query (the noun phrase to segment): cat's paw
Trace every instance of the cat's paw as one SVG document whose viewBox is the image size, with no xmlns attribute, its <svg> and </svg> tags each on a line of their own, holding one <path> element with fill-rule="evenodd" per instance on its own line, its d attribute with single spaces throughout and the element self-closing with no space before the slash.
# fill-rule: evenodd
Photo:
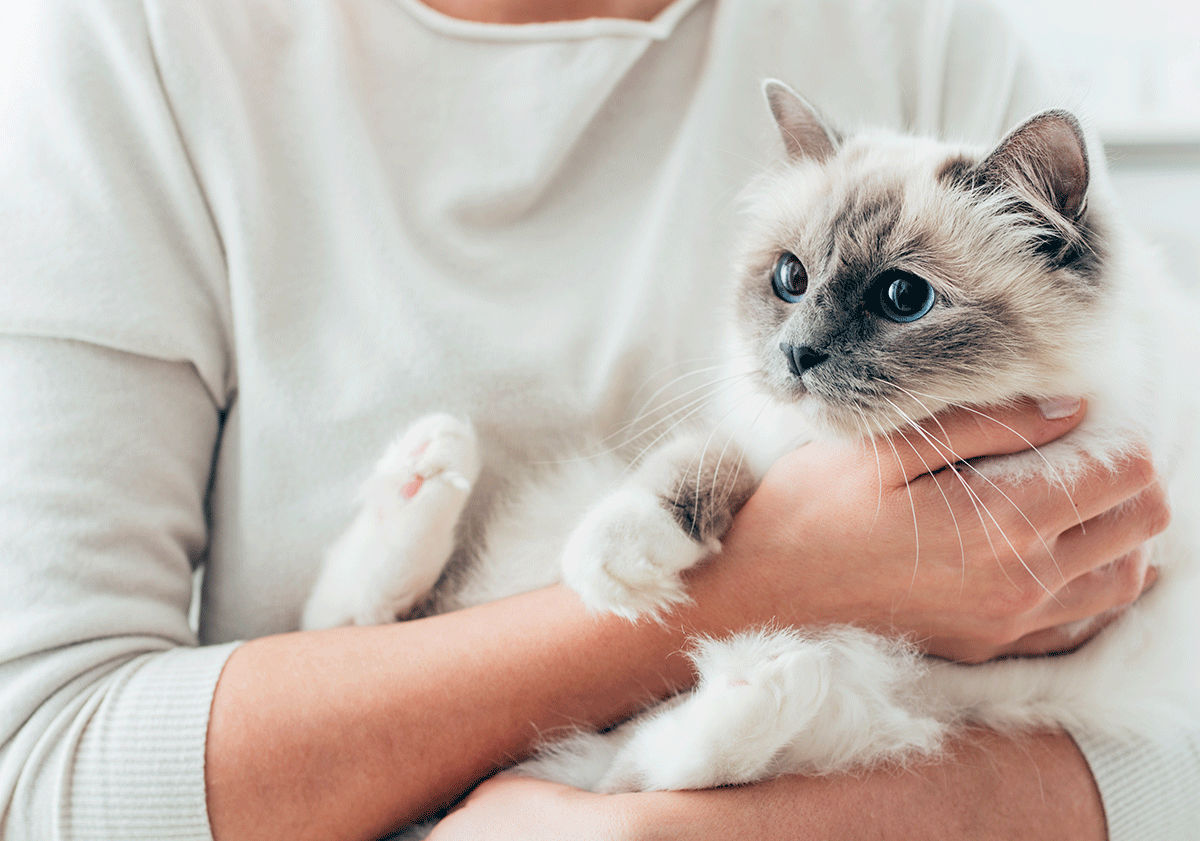
<svg viewBox="0 0 1200 841">
<path fill-rule="evenodd" d="M 829 689 L 829 657 L 820 645 L 786 636 L 756 635 L 751 639 L 707 643 L 698 663 L 701 669 L 701 684 L 679 704 L 641 722 L 597 788 L 605 792 L 695 789 L 759 781 L 778 773 L 777 757 L 796 740 L 798 734 L 817 724 Z"/>
<path fill-rule="evenodd" d="M 469 422 L 444 413 L 425 415 L 412 423 L 385 451 L 365 489 L 366 500 L 392 505 L 412 499 L 429 487 L 441 485 L 465 494 L 469 491 L 478 477 L 481 467 L 476 434 Z"/>
<path fill-rule="evenodd" d="M 631 620 L 644 616 L 660 617 L 664 611 L 687 600 L 680 574 L 720 547 L 716 539 L 702 544 L 688 536 L 651 491 L 636 487 L 627 487 L 607 497 L 591 510 L 572 533 L 564 549 L 563 562 L 563 581 L 578 593 L 591 610 L 615 613 Z"/>
<path fill-rule="evenodd" d="M 361 508 L 345 532 L 331 545 L 300 622 L 304 628 L 389 623 L 407 612 L 433 588 L 454 548 L 456 525 L 481 468 L 475 432 L 469 423 L 445 414 L 432 414 L 413 422 L 388 448 L 361 489 Z"/>
</svg>

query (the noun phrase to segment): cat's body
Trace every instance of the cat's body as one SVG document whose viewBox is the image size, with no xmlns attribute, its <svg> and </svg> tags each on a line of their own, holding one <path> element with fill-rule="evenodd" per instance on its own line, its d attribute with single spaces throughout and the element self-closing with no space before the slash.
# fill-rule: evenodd
<svg viewBox="0 0 1200 841">
<path fill-rule="evenodd" d="M 1152 546 L 1160 583 L 1092 641 L 1070 656 L 966 666 L 926 662 L 908 646 L 852 628 L 765 631 L 704 643 L 697 653 L 698 688 L 604 734 L 579 733 L 524 766 L 528 772 L 599 790 L 706 787 L 797 771 L 816 774 L 934 751 L 947 731 L 965 720 L 1007 729 L 1059 724 L 1116 735 L 1172 728 L 1197 697 L 1199 563 L 1200 458 L 1188 420 L 1200 411 L 1191 368 L 1200 349 L 1186 345 L 1193 305 L 1169 286 L 1151 255 L 1129 238 L 1089 176 L 1086 151 L 1073 118 L 1052 111 L 1023 125 L 990 154 L 894 135 L 835 136 L 785 87 L 767 88 L 791 160 L 756 186 L 728 360 L 731 382 L 700 422 L 655 444 L 636 465 L 598 441 L 585 441 L 509 493 L 447 576 L 458 520 L 481 466 L 470 424 L 442 415 L 421 419 L 388 451 L 364 491 L 364 509 L 332 551 L 306 611 L 305 627 L 384 621 L 480 603 L 565 580 L 594 608 L 636 617 L 655 614 L 686 597 L 678 574 L 713 552 L 740 505 L 775 458 L 811 438 L 889 432 L 956 403 L 984 406 L 1028 396 L 1084 395 L 1090 413 L 1078 429 L 1039 451 L 964 465 L 987 477 L 1051 477 L 1069 487 L 1086 455 L 1111 462 L 1142 440 L 1156 456 L 1179 515 Z M 652 442 L 665 425 L 643 431 L 639 444 Z"/>
</svg>

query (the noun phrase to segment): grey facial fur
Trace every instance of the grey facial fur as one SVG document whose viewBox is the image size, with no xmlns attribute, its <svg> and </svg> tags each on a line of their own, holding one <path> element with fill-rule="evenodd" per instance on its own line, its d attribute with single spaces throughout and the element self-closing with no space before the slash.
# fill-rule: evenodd
<svg viewBox="0 0 1200 841">
<path fill-rule="evenodd" d="M 1091 336 L 1086 323 L 1102 299 L 1105 283 L 1105 225 L 1088 203 L 1089 159 L 1077 121 L 1064 111 L 1045 112 L 1020 125 L 991 152 L 956 149 L 940 143 L 879 133 L 815 139 L 812 132 L 825 125 L 800 98 L 784 103 L 785 91 L 770 87 L 772 110 L 788 143 L 788 165 L 761 182 L 752 201 L 753 219 L 738 298 L 738 325 L 742 344 L 756 362 L 761 386 L 781 400 L 798 402 L 817 424 L 835 433 L 857 435 L 900 427 L 955 402 L 997 403 L 1023 395 L 1054 393 Z M 889 269 L 912 273 L 932 285 L 937 299 L 929 313 L 910 323 L 895 323 L 874 312 L 867 299 L 876 278 Z M 801 300 L 789 304 L 775 295 L 770 278 L 775 262 L 785 251 L 797 255 L 808 272 L 808 290 Z M 796 376 L 780 344 L 810 347 L 829 358 Z M 817 153 L 798 152 L 797 137 Z"/>
<path fill-rule="evenodd" d="M 664 492 L 660 493 L 660 502 L 687 535 L 698 542 L 705 542 L 722 537 L 728 530 L 736 513 L 751 495 L 756 485 L 750 470 L 743 468 L 740 450 L 730 447 L 714 453 L 703 447 L 690 458 L 678 461 L 675 465 L 675 474 Z"/>
</svg>

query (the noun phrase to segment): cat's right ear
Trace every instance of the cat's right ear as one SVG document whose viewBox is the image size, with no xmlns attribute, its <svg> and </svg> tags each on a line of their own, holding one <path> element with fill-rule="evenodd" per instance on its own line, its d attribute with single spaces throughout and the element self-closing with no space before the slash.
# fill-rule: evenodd
<svg viewBox="0 0 1200 841">
<path fill-rule="evenodd" d="M 763 91 L 782 137 L 789 157 L 794 160 L 810 160 L 821 162 L 833 155 L 840 140 L 836 133 L 830 130 L 815 109 L 804 99 L 785 83 L 774 79 L 767 79 L 763 84 Z"/>
<path fill-rule="evenodd" d="M 1084 212 L 1090 175 L 1087 147 L 1083 131 L 1078 120 L 1069 112 L 1055 109 L 1043 112 L 1032 117 L 1008 134 L 988 157 L 976 167 L 977 181 L 1004 184 L 1049 207 L 1069 221 L 1075 221 Z"/>
</svg>

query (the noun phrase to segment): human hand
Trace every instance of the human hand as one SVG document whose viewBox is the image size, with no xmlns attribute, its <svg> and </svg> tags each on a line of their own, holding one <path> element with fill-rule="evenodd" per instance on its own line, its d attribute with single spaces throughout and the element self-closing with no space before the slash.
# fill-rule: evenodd
<svg viewBox="0 0 1200 841">
<path fill-rule="evenodd" d="M 429 837 L 430 841 L 474 841 L 485 838 L 495 841 L 623 841 L 640 837 L 632 823 L 633 814 L 625 808 L 632 798 L 628 795 L 601 795 L 560 784 L 513 774 L 503 773 L 480 784 L 460 805 L 437 825 Z"/>
<path fill-rule="evenodd" d="M 1080 621 L 1110 615 L 1135 600 L 1153 579 L 1142 544 L 1166 527 L 1169 516 L 1165 496 L 1148 455 L 1131 455 L 1112 472 L 1097 463 L 1090 465 L 1069 495 L 1051 479 L 1017 482 L 986 479 L 962 460 L 1019 452 L 1062 436 L 1081 422 L 1083 407 L 1067 418 L 1045 419 L 1032 403 L 988 411 L 994 420 L 964 409 L 922 423 L 924 435 L 910 430 L 875 441 L 805 446 L 780 459 L 736 518 L 719 558 L 696 575 L 697 602 L 703 606 L 710 593 L 722 605 L 730 630 L 751 621 L 807 625 L 851 622 L 885 633 L 908 634 L 931 654 L 970 663 L 1005 655 L 1046 653 L 1074 648 L 1104 625 Z"/>
</svg>

